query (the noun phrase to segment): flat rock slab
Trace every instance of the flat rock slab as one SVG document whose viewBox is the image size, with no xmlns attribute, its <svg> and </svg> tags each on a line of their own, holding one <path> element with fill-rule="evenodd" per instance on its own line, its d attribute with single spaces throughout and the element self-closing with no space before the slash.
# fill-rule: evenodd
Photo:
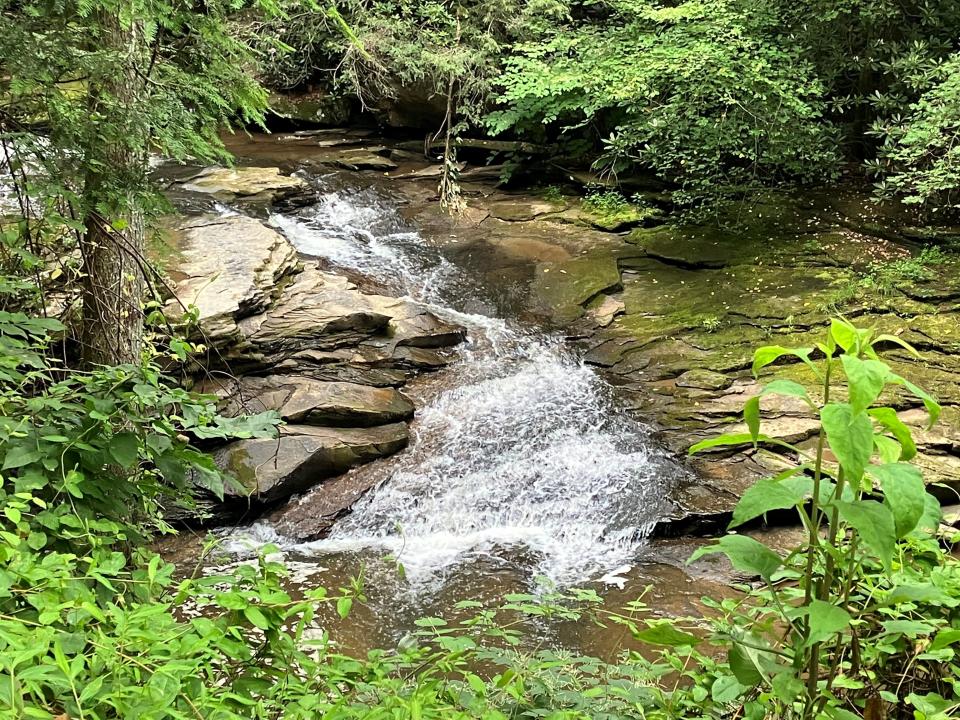
<svg viewBox="0 0 960 720">
<path fill-rule="evenodd" d="M 242 167 L 234 168 L 212 167 L 206 169 L 183 184 L 182 189 L 186 191 L 208 194 L 222 200 L 230 200 L 234 198 L 256 196 L 263 194 L 271 195 L 279 192 L 306 188 L 306 183 L 299 177 L 282 175 L 278 167 Z"/>
<path fill-rule="evenodd" d="M 375 387 L 351 382 L 326 382 L 302 376 L 290 375 L 274 375 L 265 377 L 247 377 L 213 382 L 200 389 L 214 392 L 224 398 L 222 411 L 231 416 L 276 411 L 287 423 L 333 426 L 355 426 L 364 427 L 394 423 L 412 418 L 415 409 L 412 401 L 394 388 Z"/>
<path fill-rule="evenodd" d="M 564 262 L 547 264 L 537 269 L 532 289 L 535 304 L 555 318 L 562 321 L 574 320 L 583 314 L 585 304 L 601 293 L 621 288 L 621 278 L 616 258 L 612 254 L 598 253 L 597 254 L 574 258 Z"/>
<path fill-rule="evenodd" d="M 399 347 L 440 348 L 458 344 L 466 335 L 461 326 L 446 322 L 417 304 L 406 300 L 364 293 L 343 277 L 307 268 L 284 291 L 278 300 L 264 313 L 245 319 L 240 325 L 242 340 L 234 352 L 265 364 L 279 361 L 304 350 L 330 351 L 367 344 L 371 351 L 379 350 L 381 360 L 388 360 Z"/>
<path fill-rule="evenodd" d="M 205 332 L 214 342 L 237 335 L 237 320 L 265 310 L 270 303 L 278 282 L 300 270 L 296 250 L 281 234 L 253 218 L 238 216 L 202 216 L 185 221 L 175 229 L 179 239 L 178 265 L 172 271 L 177 280 L 174 291 L 182 306 L 196 306 L 199 311 L 199 322 Z M 178 303 L 170 303 L 168 313 L 176 317 L 182 310 Z"/>
<path fill-rule="evenodd" d="M 226 495 L 233 497 L 249 497 L 262 502 L 278 501 L 304 491 L 326 479 L 340 474 L 355 466 L 392 454 L 405 447 L 408 441 L 408 431 L 405 422 L 369 428 L 332 428 L 303 425 L 288 425 L 281 428 L 280 436 L 275 439 L 251 439 L 236 441 L 216 451 L 214 457 L 219 466 L 233 475 L 243 487 L 245 492 L 227 488 Z"/>
</svg>

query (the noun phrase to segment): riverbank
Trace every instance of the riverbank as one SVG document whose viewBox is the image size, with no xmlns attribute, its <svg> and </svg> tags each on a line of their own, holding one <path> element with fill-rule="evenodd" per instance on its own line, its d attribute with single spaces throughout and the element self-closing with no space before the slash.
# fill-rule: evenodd
<svg viewBox="0 0 960 720">
<path fill-rule="evenodd" d="M 601 230 L 593 209 L 569 191 L 503 192 L 484 168 L 462 180 L 468 211 L 455 218 L 435 201 L 436 164 L 396 152 L 378 138 L 328 135 L 256 136 L 232 144 L 241 166 L 275 166 L 308 179 L 312 189 L 305 195 L 244 201 L 245 209 L 283 232 L 309 261 L 345 277 L 365 292 L 404 295 L 467 327 L 469 342 L 443 370 L 411 380 L 403 390 L 421 410 L 411 426 L 412 448 L 340 476 L 275 509 L 246 536 L 254 542 L 278 541 L 292 559 L 320 569 L 324 584 L 348 583 L 350 572 L 364 572 L 372 585 L 371 618 L 380 617 L 417 583 L 419 600 L 381 629 L 383 644 L 421 615 L 449 612 L 462 598 L 499 596 L 528 588 L 536 573 L 553 569 L 564 582 L 605 579 L 596 586 L 611 599 L 618 584 L 635 593 L 647 584 L 676 590 L 674 597 L 688 612 L 700 593 L 717 593 L 736 577 L 718 562 L 684 566 L 690 543 L 648 543 L 646 536 L 707 535 L 723 530 L 735 501 L 752 480 L 781 466 L 785 459 L 764 449 L 717 453 L 687 464 L 684 451 L 697 440 L 738 426 L 742 404 L 757 389 L 748 369 L 756 345 L 808 343 L 832 314 L 844 311 L 921 345 L 935 360 L 924 372 L 893 352 L 889 358 L 905 376 L 937 389 L 948 408 L 938 433 L 917 433 L 929 479 L 952 482 L 957 433 L 950 333 L 955 305 L 948 254 L 902 288 L 870 284 L 881 266 L 903 267 L 916 248 L 863 232 L 877 220 L 850 214 L 850 197 L 769 195 L 739 209 L 740 225 L 726 227 L 666 225 L 663 217 L 644 216 Z M 810 440 L 814 420 L 789 402 L 769 407 L 767 434 L 802 443 Z M 325 539 L 333 520 L 367 490 L 379 487 L 356 513 Z M 375 632 L 359 618 L 346 632 L 360 638 Z M 409 577 L 399 579 L 389 557 L 399 557 Z M 529 342 L 560 333 L 564 344 Z M 585 564 L 564 564 L 562 549 Z M 511 518 L 511 508 L 522 505 L 531 511 Z M 788 364 L 772 372 L 796 376 Z M 550 432 L 572 433 L 546 443 Z M 657 600 L 667 611 L 670 593 Z"/>
</svg>

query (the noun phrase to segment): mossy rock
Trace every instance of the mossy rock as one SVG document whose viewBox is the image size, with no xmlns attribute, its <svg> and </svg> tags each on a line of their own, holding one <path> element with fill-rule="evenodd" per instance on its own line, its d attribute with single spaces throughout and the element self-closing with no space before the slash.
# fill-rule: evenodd
<svg viewBox="0 0 960 720">
<path fill-rule="evenodd" d="M 595 253 L 559 263 L 545 264 L 537 268 L 532 288 L 532 296 L 538 309 L 546 312 L 559 321 L 563 322 L 575 320 L 583 314 L 585 304 L 599 294 L 621 288 L 621 278 L 616 258 L 610 253 Z"/>
</svg>

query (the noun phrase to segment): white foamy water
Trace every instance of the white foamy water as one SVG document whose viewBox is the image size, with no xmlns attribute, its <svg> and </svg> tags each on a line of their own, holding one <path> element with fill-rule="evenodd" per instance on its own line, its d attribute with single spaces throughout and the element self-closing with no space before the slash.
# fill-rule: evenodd
<svg viewBox="0 0 960 720">
<path fill-rule="evenodd" d="M 611 389 L 592 370 L 570 355 L 559 340 L 522 331 L 506 320 L 457 311 L 475 282 L 401 220 L 392 204 L 372 190 L 326 193 L 317 204 L 294 215 L 274 215 L 270 220 L 302 251 L 371 277 L 430 306 L 436 313 L 466 325 L 471 337 L 460 362 L 447 370 L 455 379 L 418 409 L 410 448 L 390 459 L 384 482 L 359 502 L 325 540 L 299 544 L 281 537 L 271 525 L 259 522 L 231 541 L 235 550 L 250 542 L 276 544 L 300 557 L 334 553 L 376 551 L 392 554 L 402 562 L 410 582 L 439 582 L 452 571 L 483 558 L 523 564 L 528 577 L 542 575 L 560 584 L 582 582 L 618 568 L 637 554 L 654 523 L 666 511 L 667 486 L 678 470 L 650 443 L 646 429 L 617 406 Z"/>
</svg>

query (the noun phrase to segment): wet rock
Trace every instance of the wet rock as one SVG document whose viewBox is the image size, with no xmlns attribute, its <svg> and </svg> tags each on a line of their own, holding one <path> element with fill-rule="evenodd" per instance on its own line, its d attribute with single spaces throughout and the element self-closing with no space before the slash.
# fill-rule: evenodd
<svg viewBox="0 0 960 720">
<path fill-rule="evenodd" d="M 414 412 L 414 405 L 408 398 L 394 388 L 373 387 L 352 382 L 325 382 L 302 376 L 290 375 L 273 375 L 265 377 L 246 377 L 208 383 L 199 389 L 206 392 L 212 391 L 223 398 L 222 412 L 230 416 L 259 413 L 270 410 L 275 411 L 288 423 L 333 426 L 356 426 L 363 427 L 393 423 L 411 418 Z"/>
<path fill-rule="evenodd" d="M 341 96 L 328 95 L 322 92 L 312 93 L 272 93 L 269 100 L 272 114 L 285 119 L 307 124 L 339 125 L 347 123 L 352 113 L 352 106 L 348 99 Z"/>
<path fill-rule="evenodd" d="M 283 192 L 304 189 L 307 184 L 299 177 L 282 175 L 277 167 L 242 167 L 234 168 L 210 167 L 182 184 L 182 190 L 190 192 L 208 194 L 220 200 L 229 201 L 239 197 L 247 198 L 255 196 L 269 199 Z"/>
<path fill-rule="evenodd" d="M 608 339 L 596 345 L 585 353 L 583 357 L 584 361 L 590 364 L 605 367 L 613 366 L 622 360 L 625 354 L 639 347 L 639 343 L 630 337 L 622 336 Z"/>
<path fill-rule="evenodd" d="M 553 203 L 541 200 L 520 198 L 496 201 L 491 203 L 487 206 L 491 216 L 500 220 L 518 222 L 529 221 L 546 214 L 557 212 L 559 208 Z"/>
<path fill-rule="evenodd" d="M 238 480 L 243 490 L 227 488 L 226 494 L 231 497 L 250 497 L 261 502 L 270 502 L 289 497 L 360 464 L 389 455 L 405 447 L 408 441 L 408 430 L 405 422 L 369 428 L 331 428 L 302 425 L 289 425 L 282 428 L 278 439 L 252 439 L 236 441 L 215 452 L 215 460 L 220 467 L 229 472 Z"/>
<path fill-rule="evenodd" d="M 587 304 L 587 314 L 601 327 L 606 327 L 612 322 L 615 316 L 624 312 L 625 306 L 622 300 L 604 294 L 600 294 Z"/>
<path fill-rule="evenodd" d="M 538 269 L 533 285 L 532 292 L 541 309 L 545 310 L 554 318 L 561 321 L 571 321 L 582 315 L 584 311 L 583 305 L 599 294 L 607 291 L 619 289 L 621 285 L 620 272 L 615 258 L 608 254 L 597 254 L 589 256 L 578 257 L 565 262 L 554 264 Z"/>
<path fill-rule="evenodd" d="M 336 156 L 335 164 L 345 169 L 357 171 L 368 170 L 386 172 L 400 167 L 394 161 L 377 153 L 371 149 L 342 151 Z"/>
<path fill-rule="evenodd" d="M 199 312 L 199 322 L 208 340 L 214 344 L 235 340 L 239 332 L 237 323 L 246 317 L 265 310 L 270 304 L 279 284 L 300 270 L 296 251 L 282 235 L 257 220 L 241 216 L 205 216 L 185 221 L 177 227 L 178 253 L 173 274 L 176 279 L 174 290 L 179 301 L 167 305 L 168 316 L 179 317 L 183 306 L 196 306 Z"/>
<path fill-rule="evenodd" d="M 707 390 L 721 390 L 725 389 L 731 385 L 734 380 L 723 374 L 701 369 L 702 370 L 690 370 L 681 374 L 676 380 L 677 387 L 693 388 Z"/>
</svg>

